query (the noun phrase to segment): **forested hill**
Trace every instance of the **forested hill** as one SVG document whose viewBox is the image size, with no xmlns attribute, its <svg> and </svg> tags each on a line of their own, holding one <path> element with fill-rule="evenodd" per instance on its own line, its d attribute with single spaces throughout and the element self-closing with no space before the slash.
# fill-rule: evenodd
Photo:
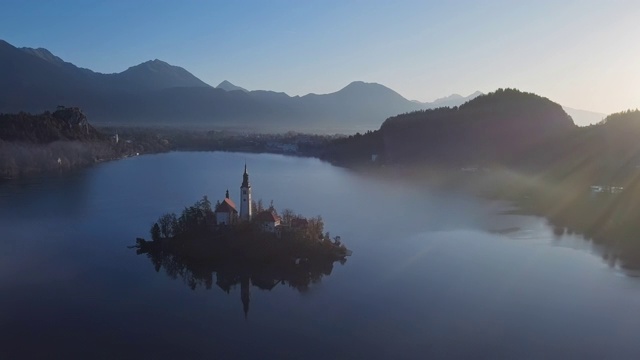
<svg viewBox="0 0 640 360">
<path fill-rule="evenodd" d="M 37 115 L 33 115 L 22 112 L 17 114 L 0 114 L 0 140 L 9 141 L 15 141 L 39 144 L 44 144 L 56 141 L 71 141 L 75 140 L 84 141 L 104 140 L 105 136 L 101 134 L 89 124 L 86 117 L 79 108 L 69 108 L 61 107 L 52 113 L 48 112 Z"/>
<path fill-rule="evenodd" d="M 326 160 L 352 167 L 362 166 L 377 168 L 388 175 L 411 177 L 418 181 L 438 186 L 459 187 L 484 195 L 510 201 L 521 209 L 545 216 L 562 232 L 565 228 L 584 234 L 589 238 L 614 245 L 612 253 L 619 254 L 625 266 L 640 268 L 640 221 L 640 123 L 640 111 L 632 110 L 610 115 L 598 124 L 584 127 L 575 126 L 569 116 L 557 104 L 536 95 L 508 89 L 481 96 L 458 107 L 420 111 L 388 118 L 379 130 L 332 141 L 324 156 Z"/>
<path fill-rule="evenodd" d="M 84 113 L 78 108 L 59 107 L 56 111 L 33 115 L 22 112 L 17 114 L 0 114 L 0 179 L 11 178 L 43 172 L 63 170 L 85 166 L 99 162 L 145 153 L 165 151 L 169 150 L 169 142 L 149 132 L 137 135 L 118 138 L 112 134 L 105 134 L 98 131 L 89 123 Z"/>
<path fill-rule="evenodd" d="M 448 107 L 412 112 L 388 118 L 377 131 L 339 141 L 327 154 L 330 159 L 348 162 L 365 160 L 373 154 L 390 163 L 422 163 L 447 166 L 463 166 L 513 162 L 532 148 L 554 138 L 560 137 L 577 128 L 568 114 L 557 104 L 544 97 L 512 89 L 500 89 L 491 93 L 479 96 L 458 107 Z"/>
</svg>

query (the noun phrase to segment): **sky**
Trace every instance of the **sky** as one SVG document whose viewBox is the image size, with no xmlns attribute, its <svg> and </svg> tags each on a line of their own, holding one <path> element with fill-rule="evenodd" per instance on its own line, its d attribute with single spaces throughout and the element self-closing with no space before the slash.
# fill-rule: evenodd
<svg viewBox="0 0 640 360">
<path fill-rule="evenodd" d="M 134 65 L 156 58 L 184 68 L 214 87 L 224 79 L 250 90 L 264 89 L 285 92 L 290 95 L 334 92 L 356 80 L 383 84 L 411 100 L 428 101 L 455 93 L 467 95 L 477 90 L 487 92 L 509 87 L 539 94 L 566 106 L 609 114 L 640 106 L 640 1 L 608 0 L 509 0 L 389 1 L 367 0 L 257 0 L 253 1 L 71 0 L 0 0 L 0 38 L 18 47 L 43 47 L 68 62 L 103 73 L 121 72 Z"/>
</svg>

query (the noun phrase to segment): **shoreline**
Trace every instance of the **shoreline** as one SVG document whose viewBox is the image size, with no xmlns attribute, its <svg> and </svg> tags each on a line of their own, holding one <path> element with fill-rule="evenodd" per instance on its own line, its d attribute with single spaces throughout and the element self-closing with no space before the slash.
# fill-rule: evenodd
<svg viewBox="0 0 640 360">
<path fill-rule="evenodd" d="M 353 170 L 365 174 L 390 178 L 402 178 L 420 188 L 428 188 L 462 192 L 488 200 L 504 201 L 516 208 L 509 213 L 543 217 L 560 233 L 573 233 L 581 236 L 587 241 L 608 247 L 612 250 L 611 254 L 617 256 L 621 261 L 621 266 L 630 269 L 640 269 L 640 222 L 635 214 L 639 211 L 625 194 L 592 193 L 588 185 L 569 182 L 555 183 L 544 177 L 521 174 L 505 169 L 498 169 L 468 173 L 458 170 L 429 169 L 425 167 L 404 167 L 386 166 L 384 167 L 347 167 Z"/>
<path fill-rule="evenodd" d="M 175 148 L 165 151 L 156 151 L 138 154 L 138 156 L 175 152 L 227 152 L 261 154 L 272 154 L 317 159 L 327 162 L 333 166 L 344 168 L 369 176 L 379 176 L 393 178 L 400 176 L 417 185 L 452 191 L 462 191 L 485 199 L 505 201 L 516 207 L 519 214 L 539 216 L 547 219 L 554 227 L 584 236 L 586 240 L 618 249 L 634 266 L 640 268 L 640 241 L 636 241 L 634 234 L 640 234 L 640 226 L 620 225 L 611 222 L 599 223 L 589 223 L 580 219 L 578 214 L 582 212 L 588 215 L 588 210 L 596 211 L 599 204 L 609 208 L 614 207 L 617 199 L 592 199 L 586 187 L 573 196 L 583 196 L 574 203 L 568 203 L 561 210 L 554 209 L 553 197 L 566 190 L 567 184 L 550 184 L 535 178 L 504 169 L 466 173 L 458 169 L 435 169 L 424 166 L 405 166 L 372 164 L 358 165 L 336 163 L 320 156 L 301 153 L 293 154 L 271 151 L 245 151 L 237 149 L 221 149 L 211 150 L 191 148 Z M 33 177 L 64 173 L 70 170 L 77 170 L 104 162 L 122 160 L 132 156 L 128 154 L 117 158 L 105 159 L 80 166 L 62 169 L 58 171 L 43 171 L 17 177 L 0 179 L 0 183 Z M 595 217 L 591 213 L 590 220 Z"/>
</svg>

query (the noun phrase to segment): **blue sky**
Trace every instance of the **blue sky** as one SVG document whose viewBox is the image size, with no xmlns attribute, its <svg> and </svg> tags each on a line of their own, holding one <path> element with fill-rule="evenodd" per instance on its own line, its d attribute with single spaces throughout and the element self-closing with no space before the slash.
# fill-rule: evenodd
<svg viewBox="0 0 640 360">
<path fill-rule="evenodd" d="M 0 37 L 16 46 L 45 47 L 68 62 L 100 72 L 119 72 L 144 61 L 157 58 L 185 68 L 206 82 L 215 85 L 226 79 L 244 88 L 283 91 L 291 95 L 333 92 L 356 80 L 382 83 L 410 99 L 429 101 L 452 93 L 469 94 L 477 90 L 488 92 L 501 87 L 513 87 L 537 93 L 567 106 L 608 113 L 640 107 L 640 2 L 616 0 L 496 1 L 375 1 L 321 1 L 144 1 L 140 0 L 118 1 L 56 1 L 0 0 Z"/>
</svg>

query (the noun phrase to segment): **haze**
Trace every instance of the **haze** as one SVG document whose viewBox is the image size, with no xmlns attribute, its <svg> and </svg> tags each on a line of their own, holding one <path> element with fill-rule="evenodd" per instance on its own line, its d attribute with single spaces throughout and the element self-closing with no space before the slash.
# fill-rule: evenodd
<svg viewBox="0 0 640 360">
<path fill-rule="evenodd" d="M 0 5 L 2 38 L 17 46 L 44 47 L 69 62 L 101 72 L 119 72 L 134 64 L 157 58 L 188 69 L 199 78 L 214 86 L 225 79 L 245 88 L 283 91 L 291 95 L 333 92 L 354 80 L 382 83 L 410 99 L 429 101 L 452 93 L 469 94 L 477 90 L 489 92 L 501 87 L 512 87 L 540 94 L 566 106 L 605 113 L 640 107 L 640 69 L 640 50 L 635 44 L 639 34 L 640 3 L 633 1 L 547 1 L 525 2 L 503 1 L 413 1 L 393 2 L 371 1 L 327 1 L 317 2 L 283 1 L 204 2 L 198 1 L 164 2 L 96 1 L 5 1 Z"/>
</svg>

